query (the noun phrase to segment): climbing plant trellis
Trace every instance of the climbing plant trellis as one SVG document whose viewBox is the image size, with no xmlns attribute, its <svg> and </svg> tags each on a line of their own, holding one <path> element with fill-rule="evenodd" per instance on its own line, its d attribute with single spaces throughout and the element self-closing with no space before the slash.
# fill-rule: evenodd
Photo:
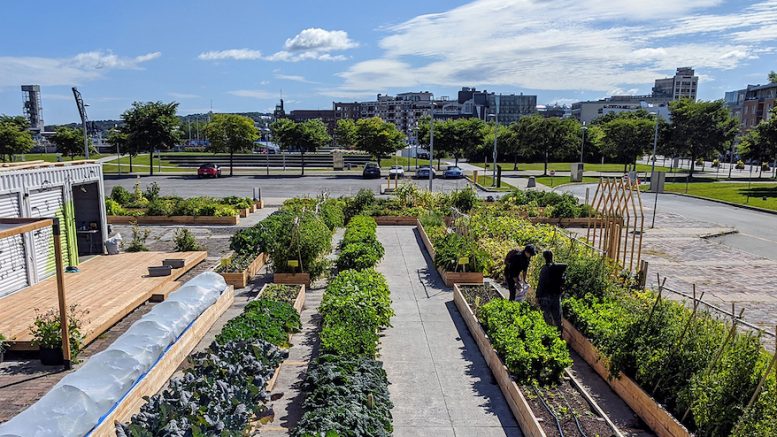
<svg viewBox="0 0 777 437">
<path fill-rule="evenodd" d="M 600 250 L 607 256 L 620 264 L 625 269 L 632 271 L 636 268 L 641 268 L 642 237 L 644 229 L 644 219 L 643 206 L 637 181 L 633 181 L 629 178 L 601 178 L 593 197 L 591 205 L 598 213 L 599 221 L 590 216 L 586 236 L 590 244 Z"/>
</svg>

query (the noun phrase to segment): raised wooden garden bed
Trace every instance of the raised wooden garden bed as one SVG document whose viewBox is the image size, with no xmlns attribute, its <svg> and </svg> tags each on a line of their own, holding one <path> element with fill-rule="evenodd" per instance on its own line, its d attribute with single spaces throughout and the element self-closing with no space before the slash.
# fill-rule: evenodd
<svg viewBox="0 0 777 437">
<path fill-rule="evenodd" d="M 376 216 L 374 218 L 378 226 L 395 226 L 399 225 L 414 226 L 418 224 L 418 219 L 413 216 Z"/>
<path fill-rule="evenodd" d="M 454 283 L 454 302 L 494 376 L 512 412 L 524 435 L 531 437 L 545 437 L 546 435 L 520 388 L 513 380 L 504 364 L 493 347 L 488 337 L 471 308 L 462 295 L 458 285 Z"/>
<path fill-rule="evenodd" d="M 242 208 L 238 209 L 239 214 L 241 218 L 244 218 L 248 216 L 248 214 L 252 213 L 253 212 L 253 208 L 251 207 L 247 208 Z"/>
<path fill-rule="evenodd" d="M 303 306 L 304 307 L 306 286 L 302 284 L 290 284 L 293 285 L 299 285 L 299 291 L 295 300 L 294 301 L 293 306 L 298 313 L 301 314 Z M 261 298 L 265 290 L 269 284 L 265 284 L 255 298 L 257 299 Z"/>
<path fill-rule="evenodd" d="M 567 342 L 610 386 L 617 395 L 660 437 L 686 437 L 691 435 L 685 427 L 637 384 L 626 375 L 621 374 L 617 377 L 611 376 L 607 364 L 607 358 L 603 356 L 593 344 L 568 321 L 563 320 L 563 337 Z"/>
<path fill-rule="evenodd" d="M 550 224 L 562 227 L 578 227 L 587 228 L 593 225 L 600 226 L 602 225 L 602 218 L 589 218 L 585 217 L 573 218 L 564 218 L 542 217 L 526 217 L 527 220 L 534 224 Z"/>
<path fill-rule="evenodd" d="M 280 284 L 296 284 L 303 285 L 308 288 L 310 287 L 311 281 L 309 273 L 279 273 L 275 272 L 273 276 L 273 282 Z"/>
<path fill-rule="evenodd" d="M 133 222 L 140 224 L 154 224 L 158 225 L 183 224 L 223 225 L 235 225 L 239 224 L 240 214 L 233 216 L 222 217 L 206 216 L 111 216 L 107 216 L 107 222 L 110 224 L 129 224 Z"/>
<path fill-rule="evenodd" d="M 251 263 L 246 269 L 241 272 L 220 272 L 221 275 L 229 285 L 232 285 L 237 288 L 243 288 L 247 286 L 249 280 L 259 272 L 263 268 L 267 261 L 268 255 L 264 253 L 260 253 Z"/>
<path fill-rule="evenodd" d="M 153 396 L 164 386 L 216 321 L 232 304 L 234 300 L 234 287 L 227 287 L 218 300 L 201 314 L 184 332 L 173 345 L 165 351 L 159 360 L 125 396 L 111 412 L 101 421 L 89 435 L 100 437 L 116 437 L 115 422 L 128 422 L 134 414 L 138 413 L 142 405 L 146 403 L 145 397 Z"/>
<path fill-rule="evenodd" d="M 484 280 L 482 272 L 455 272 L 447 271 L 437 268 L 446 286 L 452 287 L 456 284 L 482 284 Z"/>
</svg>

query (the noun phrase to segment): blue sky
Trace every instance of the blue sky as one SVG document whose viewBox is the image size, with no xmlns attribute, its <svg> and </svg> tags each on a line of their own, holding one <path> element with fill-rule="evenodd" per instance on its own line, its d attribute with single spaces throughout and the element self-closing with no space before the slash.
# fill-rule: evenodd
<svg viewBox="0 0 777 437">
<path fill-rule="evenodd" d="M 76 85 L 82 91 L 91 119 L 117 118 L 133 101 L 163 100 L 180 102 L 180 113 L 215 112 L 270 111 L 282 92 L 289 109 L 326 109 L 334 101 L 366 100 L 380 93 L 428 90 L 439 96 L 454 96 L 461 85 L 502 92 L 537 94 L 539 103 L 567 103 L 614 94 L 648 94 L 655 78 L 671 75 L 677 66 L 694 66 L 700 78 L 699 97 L 706 100 L 722 98 L 724 91 L 764 82 L 768 71 L 777 69 L 777 0 L 619 0 L 605 0 L 351 1 L 149 1 L 115 2 L 95 1 L 37 1 L 34 7 L 23 1 L 4 2 L 3 24 L 0 28 L 0 114 L 21 114 L 21 84 L 41 84 L 43 92 L 44 119 L 48 124 L 76 121 L 78 117 L 69 87 Z"/>
</svg>

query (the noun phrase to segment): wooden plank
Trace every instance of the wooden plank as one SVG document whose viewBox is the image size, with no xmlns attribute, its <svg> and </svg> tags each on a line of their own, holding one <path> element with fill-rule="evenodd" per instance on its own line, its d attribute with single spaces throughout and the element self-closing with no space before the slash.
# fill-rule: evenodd
<svg viewBox="0 0 777 437">
<path fill-rule="evenodd" d="M 399 225 L 406 226 L 413 226 L 417 224 L 418 220 L 415 216 L 376 216 L 372 218 L 374 218 L 378 226 L 395 226 Z"/>
<path fill-rule="evenodd" d="M 146 224 L 166 225 L 183 224 L 201 224 L 224 225 L 238 225 L 240 216 L 239 215 L 224 217 L 200 216 L 118 216 L 110 215 L 106 217 L 108 224 L 128 224 L 132 222 L 136 222 L 141 225 Z"/>
<path fill-rule="evenodd" d="M 416 219 L 416 223 L 418 231 L 424 244 L 424 246 L 432 259 L 436 258 L 435 257 L 435 251 L 431 242 L 420 221 Z"/>
<path fill-rule="evenodd" d="M 163 260 L 170 257 L 170 253 L 154 252 L 124 253 L 117 255 L 95 257 L 79 265 L 80 273 L 66 273 L 64 277 L 68 303 L 77 305 L 78 310 L 88 312 L 82 319 L 81 330 L 88 344 L 156 293 L 163 292 L 169 284 L 206 258 L 207 252 L 179 252 L 175 256 L 186 260 L 182 269 L 173 269 L 171 275 L 166 277 L 148 277 L 146 268 L 151 265 L 161 265 Z M 36 309 L 43 312 L 57 307 L 56 278 L 52 277 L 0 299 L 0 330 L 10 339 L 12 350 L 37 350 L 31 345 L 32 336 L 29 329 L 35 319 Z"/>
<path fill-rule="evenodd" d="M 660 437 L 686 437 L 691 435 L 687 429 L 673 416 L 649 395 L 637 384 L 626 375 L 621 374 L 616 378 L 610 374 L 607 364 L 607 360 L 588 339 L 584 336 L 569 321 L 563 320 L 563 334 L 569 345 L 593 368 L 643 421 Z"/>
<path fill-rule="evenodd" d="M 513 380 L 504 364 L 492 346 L 487 336 L 479 322 L 461 293 L 458 285 L 454 285 L 454 302 L 493 374 L 511 410 L 523 433 L 530 437 L 546 437 L 545 433 L 518 385 Z"/>
<path fill-rule="evenodd" d="M 23 218 L 0 218 L 0 238 L 5 238 L 44 228 L 53 226 L 53 219 Z"/>
<path fill-rule="evenodd" d="M 217 320 L 232 304 L 234 300 L 234 287 L 228 287 L 215 303 L 201 314 L 198 318 L 163 355 L 153 368 L 148 372 L 120 402 L 116 408 L 103 419 L 89 435 L 97 437 L 115 437 L 115 422 L 128 422 L 134 414 L 138 413 L 141 406 L 145 403 L 144 396 L 151 396 L 155 394 L 161 389 Z"/>
<path fill-rule="evenodd" d="M 167 299 L 167 298 L 171 292 L 179 288 L 183 284 L 179 281 L 173 281 L 164 285 L 161 290 L 156 290 L 150 297 L 149 301 L 154 302 L 161 302 Z"/>
<path fill-rule="evenodd" d="M 309 273 L 273 273 L 273 282 L 280 284 L 297 284 L 304 285 L 309 288 L 311 281 Z"/>
</svg>

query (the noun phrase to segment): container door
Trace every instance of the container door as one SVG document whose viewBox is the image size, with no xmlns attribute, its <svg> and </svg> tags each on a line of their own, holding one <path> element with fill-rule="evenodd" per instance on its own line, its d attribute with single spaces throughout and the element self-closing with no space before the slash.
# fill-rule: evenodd
<svg viewBox="0 0 777 437">
<path fill-rule="evenodd" d="M 49 189 L 31 191 L 29 199 L 30 199 L 31 218 L 47 218 L 58 217 L 60 221 L 60 240 L 62 248 L 64 266 L 70 265 L 68 258 L 64 200 L 62 186 Z M 53 232 L 51 228 L 44 228 L 35 232 L 35 257 L 38 282 L 55 274 L 56 268 L 54 253 Z"/>
<path fill-rule="evenodd" d="M 16 235 L 8 238 L 0 239 L 0 297 L 7 295 L 28 285 L 28 278 L 26 264 L 26 254 L 23 239 L 23 235 Z M 0 195 L 0 218 L 20 218 L 20 208 L 18 195 L 15 193 Z"/>
</svg>

